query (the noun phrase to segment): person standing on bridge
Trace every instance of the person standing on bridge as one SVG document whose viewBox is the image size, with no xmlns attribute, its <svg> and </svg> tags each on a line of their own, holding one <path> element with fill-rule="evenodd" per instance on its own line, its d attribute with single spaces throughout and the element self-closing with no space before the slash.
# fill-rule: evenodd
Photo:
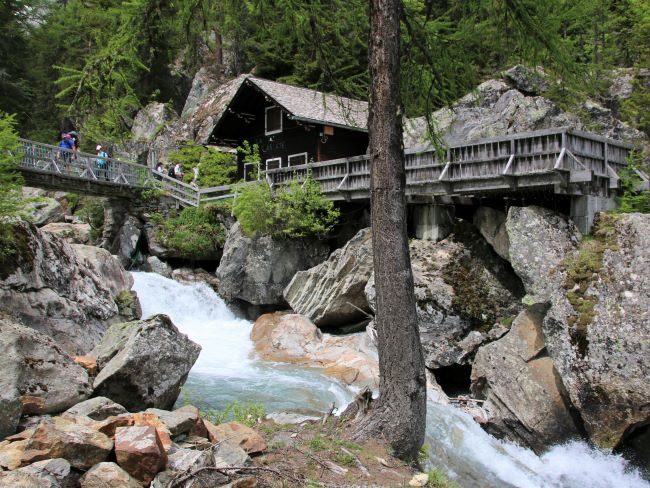
<svg viewBox="0 0 650 488">
<path fill-rule="evenodd" d="M 183 168 L 181 164 L 182 163 L 177 163 L 174 167 L 174 176 L 177 180 L 182 181 L 184 175 Z"/>
<path fill-rule="evenodd" d="M 108 181 L 109 179 L 107 173 L 107 160 L 108 154 L 103 150 L 102 146 L 98 144 L 96 148 L 97 153 L 96 164 L 98 171 L 98 178 L 102 178 Z"/>
<path fill-rule="evenodd" d="M 69 167 L 68 167 L 71 157 L 71 152 L 74 148 L 74 144 L 72 138 L 69 134 L 62 134 L 61 140 L 59 143 L 59 148 L 63 149 L 59 153 L 60 157 L 63 162 L 65 169 L 66 174 L 69 174 Z"/>
</svg>

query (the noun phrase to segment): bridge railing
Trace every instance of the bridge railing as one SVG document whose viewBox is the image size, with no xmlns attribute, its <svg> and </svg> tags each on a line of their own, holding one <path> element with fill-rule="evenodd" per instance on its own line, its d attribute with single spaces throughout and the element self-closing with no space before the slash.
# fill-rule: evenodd
<svg viewBox="0 0 650 488">
<path fill-rule="evenodd" d="M 407 186 L 439 184 L 441 189 L 445 183 L 491 180 L 565 172 L 575 176 L 572 182 L 587 182 L 594 176 L 612 179 L 612 187 L 616 187 L 617 174 L 626 164 L 626 158 L 631 149 L 631 145 L 563 127 L 481 140 L 467 144 L 452 146 L 441 154 L 435 150 L 407 151 L 405 155 L 405 169 Z M 273 169 L 265 172 L 266 179 L 273 185 L 283 185 L 294 179 L 304 179 L 308 173 L 319 182 L 324 193 L 330 193 L 370 189 L 370 169 L 368 157 L 364 155 L 355 157 Z"/>
</svg>

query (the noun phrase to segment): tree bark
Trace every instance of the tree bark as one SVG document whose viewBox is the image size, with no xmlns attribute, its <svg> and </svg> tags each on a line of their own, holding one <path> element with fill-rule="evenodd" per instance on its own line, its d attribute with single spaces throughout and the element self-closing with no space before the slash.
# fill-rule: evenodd
<svg viewBox="0 0 650 488">
<path fill-rule="evenodd" d="M 371 27 L 369 51 L 370 86 L 369 135 L 370 144 L 372 229 L 376 296 L 376 315 L 380 376 L 380 395 L 378 404 L 369 415 L 359 422 L 356 432 L 358 440 L 378 435 L 389 441 L 396 455 L 404 459 L 416 459 L 424 438 L 426 411 L 426 383 L 423 358 L 418 329 L 413 280 L 408 244 L 406 210 L 405 179 L 400 88 L 400 0 L 370 0 L 370 19 Z"/>
</svg>

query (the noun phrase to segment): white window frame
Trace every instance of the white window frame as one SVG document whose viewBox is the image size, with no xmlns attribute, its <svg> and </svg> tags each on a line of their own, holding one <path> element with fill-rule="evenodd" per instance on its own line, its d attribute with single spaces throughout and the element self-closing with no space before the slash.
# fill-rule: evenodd
<svg viewBox="0 0 650 488">
<path fill-rule="evenodd" d="M 289 168 L 291 166 L 292 166 L 291 162 L 291 158 L 293 157 L 300 156 L 304 156 L 305 159 L 304 160 L 305 162 L 301 164 L 306 164 L 308 161 L 308 153 L 306 152 L 301 152 L 303 153 L 298 153 L 290 155 L 289 155 L 287 160 Z"/>
<path fill-rule="evenodd" d="M 265 135 L 270 135 L 280 133 L 283 131 L 283 113 L 282 109 L 278 106 L 277 105 L 273 105 L 265 108 Z M 268 111 L 271 109 L 279 109 L 280 111 L 280 128 L 277 130 L 272 131 L 268 131 Z"/>
<path fill-rule="evenodd" d="M 269 169 L 269 162 L 275 161 L 279 161 L 279 165 L 278 168 L 281 168 L 282 166 L 282 157 L 277 157 L 275 158 L 266 159 L 265 162 L 265 168 L 267 172 Z"/>
</svg>

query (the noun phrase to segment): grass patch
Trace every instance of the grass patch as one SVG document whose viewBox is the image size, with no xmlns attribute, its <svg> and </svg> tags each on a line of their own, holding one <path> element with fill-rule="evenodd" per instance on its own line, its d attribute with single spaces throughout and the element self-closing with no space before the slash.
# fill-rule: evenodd
<svg viewBox="0 0 650 488">
<path fill-rule="evenodd" d="M 459 488 L 459 485 L 455 482 L 449 479 L 447 475 L 439 468 L 435 468 L 427 473 L 429 478 L 426 486 L 429 488 Z"/>
<path fill-rule="evenodd" d="M 211 409 L 206 412 L 201 412 L 202 416 L 213 424 L 217 425 L 231 421 L 235 421 L 250 427 L 256 426 L 260 420 L 264 419 L 266 415 L 265 407 L 259 403 L 249 403 L 234 401 L 227 405 L 225 409 L 221 410 L 217 410 Z"/>
</svg>

